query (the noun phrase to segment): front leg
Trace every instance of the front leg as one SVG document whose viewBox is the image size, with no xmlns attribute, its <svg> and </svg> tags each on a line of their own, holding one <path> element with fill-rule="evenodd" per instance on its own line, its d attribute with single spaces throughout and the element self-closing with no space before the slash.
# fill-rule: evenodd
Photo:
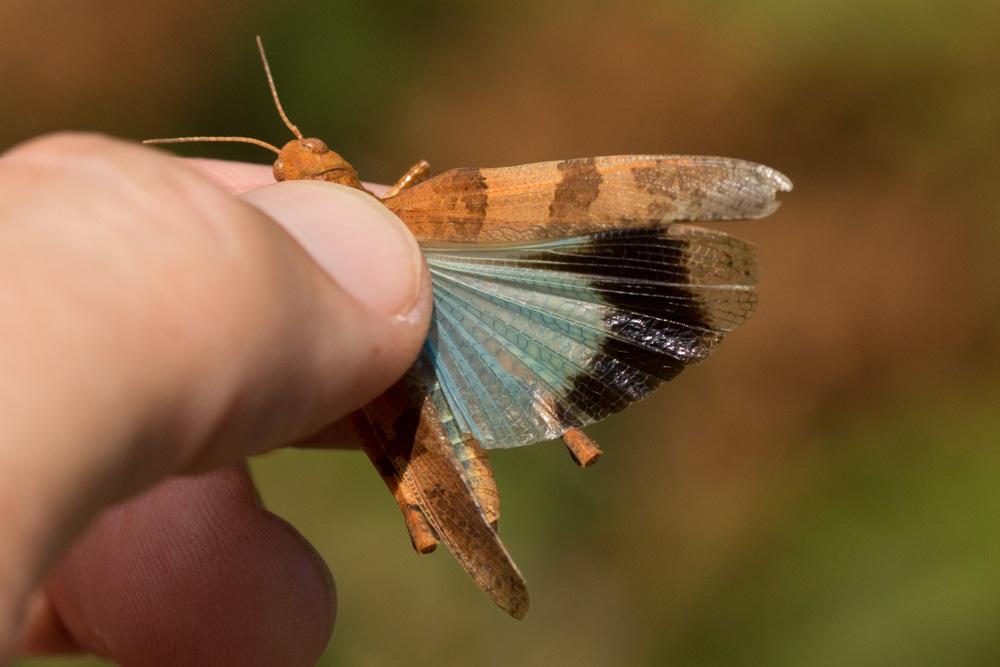
<svg viewBox="0 0 1000 667">
<path fill-rule="evenodd" d="M 383 198 L 386 199 L 394 196 L 403 190 L 411 186 L 426 180 L 429 173 L 430 167 L 429 163 L 425 160 L 420 160 L 408 169 L 406 173 L 394 184 Z"/>
</svg>

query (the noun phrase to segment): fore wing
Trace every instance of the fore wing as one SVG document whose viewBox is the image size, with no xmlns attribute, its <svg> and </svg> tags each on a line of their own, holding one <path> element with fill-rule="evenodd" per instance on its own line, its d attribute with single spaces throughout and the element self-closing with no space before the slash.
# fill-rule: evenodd
<svg viewBox="0 0 1000 667">
<path fill-rule="evenodd" d="M 790 179 L 770 167 L 736 159 L 716 157 L 651 155 L 594 157 L 499 168 L 464 168 L 449 170 L 382 201 L 405 221 L 418 240 L 429 242 L 491 243 L 551 239 L 612 229 L 647 227 L 669 222 L 747 219 L 764 217 L 777 209 L 776 193 L 791 190 Z"/>
</svg>

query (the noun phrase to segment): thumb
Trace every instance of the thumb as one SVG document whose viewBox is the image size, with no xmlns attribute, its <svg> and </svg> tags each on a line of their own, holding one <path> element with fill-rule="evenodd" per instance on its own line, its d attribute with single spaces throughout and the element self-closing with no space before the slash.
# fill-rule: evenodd
<svg viewBox="0 0 1000 667">
<path fill-rule="evenodd" d="M 278 297 L 302 302 L 294 317 L 284 325 L 300 329 L 314 347 L 314 355 L 304 354 L 309 348 L 288 351 L 307 366 L 307 381 L 298 387 L 278 386 L 283 395 L 266 397 L 267 411 L 249 410 L 249 420 L 230 437 L 235 453 L 218 437 L 195 466 L 226 464 L 250 451 L 286 443 L 290 435 L 304 436 L 365 405 L 398 379 L 414 360 L 426 333 L 430 312 L 430 280 L 418 244 L 402 222 L 372 195 L 347 186 L 311 181 L 295 181 L 269 185 L 244 193 L 240 198 L 268 216 L 293 238 L 323 274 L 322 289 Z M 279 419 L 282 405 L 290 408 L 288 415 L 293 421 L 301 418 L 305 422 L 290 429 Z M 273 424 L 280 429 L 273 439 L 261 438 Z M 281 344 L 295 346 L 294 339 Z M 274 383 L 261 382 L 258 386 L 266 387 Z"/>
<path fill-rule="evenodd" d="M 243 195 L 243 199 L 261 210 L 284 227 L 334 280 L 338 285 L 375 312 L 405 319 L 414 317 L 413 309 L 419 305 L 418 297 L 423 286 L 424 269 L 415 240 L 398 218 L 371 195 L 351 187 L 314 181 L 293 181 L 258 188 Z"/>
<path fill-rule="evenodd" d="M 413 361 L 425 335 L 430 313 L 430 283 L 416 244 L 396 217 L 366 193 L 326 183 L 282 183 L 236 198 L 176 160 L 158 152 L 101 137 L 64 135 L 31 141 L 0 157 L 0 369 L 0 585 L 0 659 L 28 595 L 55 557 L 102 507 L 147 488 L 167 476 L 224 465 L 302 437 L 364 405 L 398 378 Z"/>
</svg>

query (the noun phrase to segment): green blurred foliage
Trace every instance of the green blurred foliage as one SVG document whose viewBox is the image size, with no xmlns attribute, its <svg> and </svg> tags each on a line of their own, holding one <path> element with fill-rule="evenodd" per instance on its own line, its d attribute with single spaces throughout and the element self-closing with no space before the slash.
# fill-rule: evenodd
<svg viewBox="0 0 1000 667">
<path fill-rule="evenodd" d="M 132 137 L 233 133 L 280 141 L 286 134 L 271 106 L 254 53 L 252 35 L 262 33 L 285 105 L 295 122 L 348 156 L 368 180 L 389 181 L 422 156 L 439 169 L 624 152 L 718 153 L 753 159 L 781 168 L 797 182 L 783 209 L 769 220 L 727 228 L 760 244 L 764 271 L 759 312 L 715 357 L 643 403 L 593 429 L 608 453 L 595 469 L 576 470 L 558 444 L 548 444 L 492 456 L 504 500 L 503 535 L 531 584 L 534 608 L 519 624 L 492 607 L 444 553 L 413 555 L 394 504 L 362 455 L 350 452 L 287 451 L 260 458 L 253 467 L 267 506 L 292 522 L 324 555 L 338 579 L 341 611 L 323 665 L 449 664 L 757 664 L 796 665 L 995 664 L 1000 658 L 1000 581 L 998 517 L 1000 354 L 998 204 L 995 183 L 1000 174 L 1000 54 L 994 44 L 1000 6 L 964 0 L 684 2 L 486 4 L 465 0 L 432 2 L 250 3 L 228 10 L 177 0 L 117 11 L 59 10 L 16 1 L 6 9 L 0 80 L 9 102 L 0 147 L 48 130 L 83 127 Z M 247 146 L 190 146 L 180 153 L 264 161 L 269 156 Z M 89 659 L 24 659 L 22 666 L 103 664 Z"/>
<path fill-rule="evenodd" d="M 996 519 L 1000 506 L 1000 451 L 995 446 L 1000 435 L 996 388 L 981 393 L 952 396 L 943 404 L 937 398 L 871 418 L 864 418 L 829 429 L 812 456 L 798 463 L 812 469 L 809 491 L 801 494 L 773 527 L 771 538 L 707 592 L 697 612 L 687 621 L 690 631 L 681 644 L 661 644 L 659 655 L 680 658 L 680 664 L 859 665 L 987 665 L 1000 661 L 995 625 L 1000 617 L 1000 573 L 996 561 L 1000 532 Z"/>
</svg>

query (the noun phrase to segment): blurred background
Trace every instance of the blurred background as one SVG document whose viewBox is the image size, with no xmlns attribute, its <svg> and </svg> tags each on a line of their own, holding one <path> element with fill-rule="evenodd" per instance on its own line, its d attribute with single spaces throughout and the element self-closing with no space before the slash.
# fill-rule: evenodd
<svg viewBox="0 0 1000 667">
<path fill-rule="evenodd" d="M 281 143 L 288 137 L 267 95 L 252 36 L 262 33 L 287 111 L 306 134 L 323 137 L 372 181 L 390 182 L 419 157 L 438 170 L 618 153 L 699 153 L 747 158 L 779 168 L 796 183 L 779 212 L 766 221 L 727 224 L 726 230 L 759 243 L 763 272 L 758 313 L 711 358 L 652 397 L 590 430 L 607 454 L 596 467 L 580 471 L 556 442 L 492 456 L 504 502 L 502 532 L 532 587 L 532 608 L 524 622 L 513 622 L 481 595 L 444 550 L 421 558 L 412 553 L 397 508 L 363 455 L 353 452 L 285 451 L 254 461 L 264 501 L 316 544 L 337 576 L 341 612 L 322 665 L 461 664 L 496 665 L 800 665 L 997 664 L 1000 659 L 1000 252 L 998 179 L 1000 175 L 1000 52 L 995 41 L 1000 5 L 972 0 L 870 0 L 481 3 L 473 0 L 207 3 L 185 0 L 101 4 L 6 0 L 0 7 L 0 80 L 5 102 L 0 148 L 57 128 L 95 130 L 133 138 L 198 134 L 243 134 Z M 182 146 L 184 154 L 269 162 L 272 156 L 252 146 Z M 81 658 L 22 660 L 23 667 L 105 664 Z"/>
</svg>

